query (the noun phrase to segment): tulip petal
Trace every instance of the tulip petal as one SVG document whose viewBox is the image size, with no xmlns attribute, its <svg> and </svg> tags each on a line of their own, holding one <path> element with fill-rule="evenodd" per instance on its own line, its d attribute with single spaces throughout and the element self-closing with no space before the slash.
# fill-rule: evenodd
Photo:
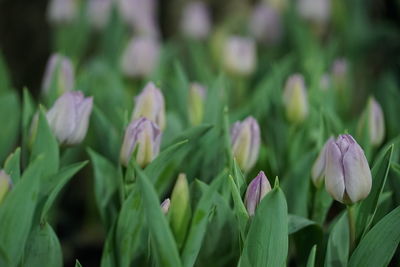
<svg viewBox="0 0 400 267">
<path fill-rule="evenodd" d="M 326 154 L 325 180 L 325 185 L 326 189 L 331 196 L 339 202 L 343 202 L 343 198 L 345 191 L 344 175 L 343 170 L 342 159 L 341 152 L 337 144 L 333 140 L 328 143 Z"/>
</svg>

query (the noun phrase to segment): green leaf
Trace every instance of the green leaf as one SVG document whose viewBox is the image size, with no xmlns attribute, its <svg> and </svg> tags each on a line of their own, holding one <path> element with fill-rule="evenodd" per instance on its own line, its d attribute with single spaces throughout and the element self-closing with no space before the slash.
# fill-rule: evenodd
<svg viewBox="0 0 400 267">
<path fill-rule="evenodd" d="M 40 177 L 42 174 L 42 165 L 45 157 L 38 157 L 33 163 L 29 165 L 27 169 L 24 173 L 20 181 L 6 197 L 0 206 L 0 244 L 6 244 L 6 246 L 2 247 L 4 253 L 0 254 L 0 266 L 17 266 L 21 259 L 23 252 L 23 248 L 28 237 L 31 227 L 36 205 L 38 198 Z"/>
<path fill-rule="evenodd" d="M 373 219 L 375 215 L 377 209 L 378 203 L 379 198 L 383 191 L 387 178 L 391 164 L 391 160 L 393 152 L 393 144 L 390 147 L 386 149 L 383 155 L 376 160 L 371 172 L 372 172 L 372 188 L 370 193 L 366 199 L 362 201 L 358 209 L 356 223 L 356 238 L 364 235 L 369 229 L 372 225 Z"/>
<path fill-rule="evenodd" d="M 156 192 L 145 173 L 136 165 L 135 169 L 137 173 L 138 183 L 140 190 L 140 194 L 142 198 L 143 204 L 146 207 L 144 211 L 147 223 L 149 229 L 152 246 L 155 252 L 155 259 L 159 266 L 163 266 L 178 267 L 182 265 L 179 257 L 179 253 L 167 221 L 160 207 L 160 203 Z"/>
<path fill-rule="evenodd" d="M 104 245 L 102 255 L 100 267 L 117 267 L 116 261 L 115 248 L 114 244 L 115 236 L 116 222 L 114 222 L 110 228 L 107 235 Z"/>
<path fill-rule="evenodd" d="M 352 255 L 349 262 L 349 266 L 356 266 L 371 267 L 388 266 L 400 242 L 400 229 L 399 225 L 400 217 L 400 207 L 397 207 L 376 224 L 370 231 L 368 231 L 355 250 Z"/>
<path fill-rule="evenodd" d="M 230 174 L 229 178 L 229 182 L 234 205 L 234 209 L 235 213 L 238 223 L 238 225 L 242 239 L 243 240 L 245 239 L 246 229 L 247 223 L 249 219 L 249 216 L 247 211 L 245 207 L 240 194 L 232 176 Z"/>
<path fill-rule="evenodd" d="M 54 231 L 51 226 L 47 222 L 42 226 L 37 226 L 33 228 L 29 236 L 25 249 L 24 257 L 23 261 L 22 266 L 28 266 L 55 267 L 59 267 L 63 266 L 62 252 L 60 243 Z"/>
<path fill-rule="evenodd" d="M 193 266 L 200 251 L 207 227 L 207 224 L 209 220 L 208 216 L 209 216 L 212 206 L 214 202 L 214 196 L 217 192 L 222 183 L 226 177 L 226 172 L 223 172 L 212 182 L 210 186 L 200 199 L 195 210 L 190 226 L 186 241 L 181 255 L 183 266 L 188 267 Z"/>
<path fill-rule="evenodd" d="M 233 177 L 236 185 L 238 189 L 239 194 L 242 195 L 246 189 L 246 181 L 244 176 L 240 168 L 237 163 L 236 159 L 233 159 Z"/>
<path fill-rule="evenodd" d="M 14 91 L 10 91 L 1 95 L 0 96 L 0 122 L 2 123 L 1 127 L 0 136 L 0 165 L 7 156 L 14 148 L 14 146 L 19 136 L 20 116 L 20 105 L 17 93 Z"/>
<path fill-rule="evenodd" d="M 79 260 L 76 259 L 75 267 L 82 267 L 82 265 L 80 264 Z"/>
<path fill-rule="evenodd" d="M 39 112 L 37 128 L 35 138 L 32 147 L 32 151 L 30 157 L 30 161 L 34 160 L 37 156 L 42 154 L 44 157 L 43 164 L 43 176 L 51 175 L 56 173 L 59 167 L 59 150 L 58 143 L 51 130 L 49 126 L 43 108 Z"/>
<path fill-rule="evenodd" d="M 337 221 L 333 227 L 329 236 L 326 254 L 325 263 L 325 267 L 339 267 L 343 266 L 343 267 L 347 266 L 347 262 L 349 250 L 349 231 L 347 213 L 343 213 Z"/>
<path fill-rule="evenodd" d="M 31 134 L 31 128 L 32 118 L 34 117 L 35 111 L 35 104 L 27 88 L 24 88 L 23 92 L 22 121 L 22 158 L 24 163 L 27 160 L 29 139 Z"/>
<path fill-rule="evenodd" d="M 317 246 L 315 245 L 314 245 L 311 250 L 310 253 L 307 263 L 307 267 L 313 267 L 315 266 L 315 262 L 316 250 Z"/>
<path fill-rule="evenodd" d="M 11 84 L 9 72 L 7 68 L 6 63 L 2 54 L 1 52 L 0 55 L 0 95 L 9 91 L 10 89 L 11 91 Z"/>
<path fill-rule="evenodd" d="M 5 172 L 10 176 L 13 182 L 13 184 L 15 184 L 19 181 L 20 177 L 20 148 L 17 148 L 14 153 L 10 154 L 5 162 L 4 167 Z"/>
<path fill-rule="evenodd" d="M 109 227 L 114 219 L 117 215 L 117 205 L 113 200 L 116 194 L 122 180 L 115 166 L 105 158 L 91 149 L 87 149 L 88 153 L 91 159 L 94 173 L 94 189 L 96 204 L 101 216 L 102 220 L 107 228 Z"/>
<path fill-rule="evenodd" d="M 77 172 L 85 166 L 88 162 L 87 161 L 79 163 L 76 163 L 64 168 L 56 175 L 56 179 L 52 179 L 52 183 L 53 185 L 48 187 L 52 189 L 46 201 L 42 210 L 40 222 L 44 222 L 48 213 L 56 198 L 59 194 L 62 189 Z"/>
<path fill-rule="evenodd" d="M 252 220 L 248 235 L 244 245 L 243 251 L 239 262 L 239 266 L 244 267 L 273 267 L 284 266 L 287 258 L 288 250 L 288 223 L 287 206 L 284 194 L 277 184 L 274 189 L 265 196 L 257 208 L 254 218 Z"/>
<path fill-rule="evenodd" d="M 306 218 L 300 216 L 294 215 L 289 214 L 288 219 L 288 232 L 289 234 L 293 234 L 301 230 L 302 229 L 307 227 L 311 225 L 316 225 L 316 222 L 310 220 Z"/>
</svg>

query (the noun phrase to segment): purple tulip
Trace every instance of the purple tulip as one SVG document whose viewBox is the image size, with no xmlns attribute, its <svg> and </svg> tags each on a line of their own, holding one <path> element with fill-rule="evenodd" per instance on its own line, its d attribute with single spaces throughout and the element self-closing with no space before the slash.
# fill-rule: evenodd
<svg viewBox="0 0 400 267">
<path fill-rule="evenodd" d="M 348 78 L 348 63 L 346 59 L 341 58 L 335 60 L 332 65 L 331 72 L 331 76 L 333 84 L 336 90 L 341 91 L 343 91 L 346 87 L 347 82 Z"/>
<path fill-rule="evenodd" d="M 161 130 L 165 130 L 165 108 L 164 97 L 161 91 L 150 81 L 145 87 L 141 93 L 136 97 L 135 102 L 135 106 L 133 112 L 132 120 L 139 119 L 141 117 L 145 117 L 150 120 L 154 122 L 159 126 Z"/>
<path fill-rule="evenodd" d="M 49 125 L 60 144 L 72 145 L 79 144 L 85 138 L 88 128 L 89 120 L 93 105 L 93 98 L 91 97 L 85 98 L 82 92 L 78 91 L 71 91 L 65 93 L 57 99 L 53 106 L 47 113 L 47 118 Z"/>
<path fill-rule="evenodd" d="M 206 5 L 202 2 L 191 2 L 186 5 L 183 11 L 183 14 L 181 22 L 181 28 L 184 35 L 191 38 L 196 39 L 205 39 L 209 34 L 211 25 L 209 11 Z"/>
<path fill-rule="evenodd" d="M 161 207 L 163 214 L 167 214 L 169 210 L 170 206 L 170 200 L 171 199 L 167 198 L 161 203 Z"/>
<path fill-rule="evenodd" d="M 260 171 L 258 175 L 254 178 L 248 186 L 245 197 L 245 205 L 250 216 L 253 216 L 257 207 L 266 194 L 271 191 L 271 187 L 269 182 L 263 171 Z"/>
<path fill-rule="evenodd" d="M 273 44 L 277 43 L 281 40 L 283 28 L 280 15 L 276 9 L 269 6 L 264 3 L 260 3 L 254 7 L 250 20 L 250 30 L 253 36 L 258 40 L 262 42 Z"/>
<path fill-rule="evenodd" d="M 327 145 L 325 171 L 325 185 L 326 189 L 331 196 L 338 201 L 347 204 L 353 204 L 367 197 L 371 189 L 372 182 L 370 169 L 366 158 L 364 152 L 351 135 L 346 134 L 338 136 L 337 140 L 330 140 Z"/>
<path fill-rule="evenodd" d="M 54 24 L 65 24 L 70 23 L 74 20 L 77 15 L 78 9 L 78 4 L 76 0 L 51 0 L 48 7 L 47 11 L 47 15 L 48 21 Z"/>
<path fill-rule="evenodd" d="M 239 166 L 245 171 L 249 171 L 255 164 L 258 158 L 260 147 L 261 140 L 260 135 L 260 130 L 259 126 L 257 122 L 254 118 L 250 116 L 241 122 L 239 121 L 234 124 L 231 130 L 232 151 L 233 155 L 236 159 Z"/>
<path fill-rule="evenodd" d="M 114 0 L 89 0 L 88 3 L 88 13 L 89 21 L 93 27 L 97 30 L 103 29 L 106 25 L 109 19 L 111 12 L 113 1 Z"/>
<path fill-rule="evenodd" d="M 359 132 L 366 130 L 368 131 L 370 143 L 374 146 L 379 146 L 384 139 L 385 135 L 385 128 L 384 115 L 381 107 L 374 97 L 370 97 L 368 101 L 367 107 L 363 115 L 361 120 L 360 120 L 358 128 Z M 365 128 L 366 121 L 368 124 L 368 129 Z"/>
<path fill-rule="evenodd" d="M 42 92 L 47 95 L 54 84 L 55 86 L 55 90 L 57 90 L 58 96 L 68 91 L 73 90 L 75 78 L 73 66 L 70 59 L 60 54 L 54 53 L 56 54 L 52 54 L 47 63 L 46 69 L 42 83 Z"/>
<path fill-rule="evenodd" d="M 146 118 L 142 117 L 130 123 L 126 130 L 124 139 L 121 150 L 120 157 L 121 162 L 124 166 L 128 166 L 130 160 L 133 153 L 137 147 L 136 161 L 141 167 L 145 167 L 158 155 L 160 147 L 161 137 L 161 132 L 158 126 L 153 122 Z"/>
<path fill-rule="evenodd" d="M 12 186 L 12 181 L 10 177 L 4 170 L 0 170 L 0 205 L 3 200 L 8 192 L 11 190 Z"/>
<path fill-rule="evenodd" d="M 315 186 L 318 188 L 322 185 L 324 180 L 325 174 L 326 156 L 326 152 L 328 144 L 332 141 L 334 141 L 334 137 L 330 137 L 321 150 L 312 168 L 311 177 L 312 175 L 312 180 Z"/>
<path fill-rule="evenodd" d="M 329 20 L 330 16 L 331 9 L 331 5 L 330 0 L 300 0 L 297 2 L 297 6 L 299 14 L 305 19 L 313 22 L 320 23 L 324 23 Z"/>
<path fill-rule="evenodd" d="M 256 67 L 256 46 L 254 40 L 249 38 L 237 36 L 232 36 L 226 39 L 224 48 L 223 53 L 223 64 L 227 71 L 233 74 L 238 75 L 249 75 L 253 73 Z"/>
</svg>

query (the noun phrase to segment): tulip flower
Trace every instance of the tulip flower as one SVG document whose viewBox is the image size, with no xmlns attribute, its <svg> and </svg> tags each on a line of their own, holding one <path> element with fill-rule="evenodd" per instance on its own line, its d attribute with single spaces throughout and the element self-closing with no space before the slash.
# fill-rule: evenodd
<svg viewBox="0 0 400 267">
<path fill-rule="evenodd" d="M 374 99 L 376 98 L 371 97 L 368 102 L 367 107 L 361 120 L 358 127 L 359 131 L 363 131 L 365 128 L 365 124 L 367 121 L 368 128 L 367 130 L 369 135 L 370 143 L 374 146 L 379 146 L 382 142 L 385 136 L 385 128 L 384 115 L 381 107 L 379 103 Z"/>
<path fill-rule="evenodd" d="M 0 205 L 7 193 L 11 190 L 12 186 L 12 182 L 10 177 L 4 170 L 0 170 Z"/>
<path fill-rule="evenodd" d="M 271 44 L 275 44 L 281 40 L 283 28 L 280 15 L 276 9 L 269 6 L 264 3 L 260 3 L 254 7 L 250 20 L 250 30 L 253 36 L 259 41 Z"/>
<path fill-rule="evenodd" d="M 331 75 L 333 84 L 338 91 L 343 91 L 347 85 L 348 73 L 348 63 L 346 59 L 336 59 L 333 64 L 331 70 Z"/>
<path fill-rule="evenodd" d="M 43 80 L 42 85 L 42 92 L 45 94 L 49 94 L 51 90 L 55 90 L 57 92 L 56 95 L 60 95 L 68 91 L 73 90 L 75 78 L 74 77 L 74 69 L 70 59 L 66 57 L 56 53 L 52 55 L 49 60 L 48 60 Z"/>
<path fill-rule="evenodd" d="M 145 87 L 141 93 L 136 97 L 135 102 L 135 106 L 133 111 L 132 120 L 139 119 L 141 117 L 145 117 L 150 120 L 154 122 L 159 126 L 162 131 L 165 127 L 165 107 L 164 98 L 162 92 L 153 84 L 155 83 L 149 82 Z"/>
<path fill-rule="evenodd" d="M 159 43 L 155 38 L 142 36 L 132 38 L 131 40 L 123 53 L 121 61 L 121 67 L 124 74 L 129 77 L 133 78 L 142 77 L 146 77 L 150 75 L 154 70 L 158 63 L 160 51 L 160 47 Z"/>
<path fill-rule="evenodd" d="M 269 182 L 263 171 L 260 171 L 258 175 L 252 180 L 248 186 L 245 197 L 245 205 L 250 216 L 253 216 L 257 207 L 266 194 L 271 191 L 271 187 Z"/>
<path fill-rule="evenodd" d="M 190 86 L 189 93 L 189 108 L 189 118 L 193 126 L 194 125 L 198 125 L 202 122 L 203 118 L 204 110 L 204 104 L 206 95 L 206 91 L 205 87 L 200 84 L 196 83 L 192 83 Z"/>
<path fill-rule="evenodd" d="M 181 22 L 181 29 L 184 35 L 193 39 L 201 40 L 206 38 L 209 34 L 211 25 L 209 11 L 206 5 L 202 2 L 191 2 L 185 6 L 182 17 Z"/>
<path fill-rule="evenodd" d="M 366 158 L 362 149 L 353 138 L 351 135 L 346 134 L 338 136 L 337 140 L 330 140 L 327 145 L 326 152 L 325 175 L 325 187 L 329 194 L 336 200 L 342 203 L 349 204 L 355 203 L 367 197 L 371 189 L 372 182 L 370 169 Z"/>
<path fill-rule="evenodd" d="M 88 3 L 88 13 L 89 21 L 93 27 L 97 30 L 103 29 L 106 25 L 109 19 L 111 12 L 113 1 L 111 0 L 89 0 Z"/>
<path fill-rule="evenodd" d="M 49 125 L 60 144 L 71 145 L 79 144 L 85 138 L 88 128 L 89 120 L 93 105 L 93 98 L 91 97 L 85 98 L 82 92 L 78 91 L 71 91 L 65 93 L 57 99 L 52 108 L 48 111 L 46 115 Z"/>
<path fill-rule="evenodd" d="M 286 110 L 286 115 L 289 121 L 295 124 L 301 123 L 305 120 L 308 115 L 308 98 L 303 76 L 299 74 L 295 74 L 290 76 L 287 81 L 285 87 L 283 95 L 283 100 Z"/>
<path fill-rule="evenodd" d="M 47 12 L 47 17 L 49 21 L 50 22 L 56 24 L 63 24 L 70 23 L 74 20 L 77 15 L 78 9 L 78 4 L 76 0 L 51 0 L 48 7 Z"/>
<path fill-rule="evenodd" d="M 167 198 L 161 203 L 161 206 L 160 204 L 163 213 L 166 214 L 168 213 L 170 206 L 170 200 L 171 199 Z"/>
<path fill-rule="evenodd" d="M 161 137 L 161 132 L 158 126 L 153 122 L 146 118 L 142 117 L 130 123 L 126 130 L 122 146 L 120 155 L 120 159 L 122 164 L 127 167 L 134 151 L 137 149 L 136 162 L 142 167 L 146 166 L 158 155 L 160 147 Z"/>
<path fill-rule="evenodd" d="M 233 74 L 247 76 L 254 72 L 256 65 L 256 48 L 255 43 L 253 39 L 237 36 L 232 36 L 227 38 L 223 50 L 223 64 L 227 71 Z"/>
<path fill-rule="evenodd" d="M 260 147 L 260 130 L 259 126 L 257 122 L 254 118 L 250 116 L 241 122 L 239 121 L 234 124 L 231 130 L 232 151 L 233 155 L 236 159 L 239 166 L 245 171 L 249 171 L 255 164 L 258 158 L 259 151 Z"/>
<path fill-rule="evenodd" d="M 323 183 L 325 175 L 326 156 L 326 152 L 328 144 L 332 141 L 334 141 L 334 137 L 330 137 L 321 150 L 312 168 L 311 176 L 314 184 L 318 189 Z"/>
<path fill-rule="evenodd" d="M 187 179 L 185 174 L 181 173 L 178 178 L 172 192 L 171 199 L 171 206 L 169 211 L 170 221 L 171 227 L 179 248 L 183 244 L 186 233 L 188 226 L 191 214 L 190 196 L 189 191 L 189 187 Z"/>
<path fill-rule="evenodd" d="M 300 16 L 307 20 L 318 23 L 324 23 L 329 20 L 331 8 L 331 5 L 330 0 L 298 0 L 297 3 L 298 13 L 299 11 Z"/>
</svg>

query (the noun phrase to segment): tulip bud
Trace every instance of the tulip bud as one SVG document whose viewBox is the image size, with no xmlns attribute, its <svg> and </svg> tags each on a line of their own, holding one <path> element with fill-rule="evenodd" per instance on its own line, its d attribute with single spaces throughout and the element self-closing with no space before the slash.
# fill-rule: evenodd
<svg viewBox="0 0 400 267">
<path fill-rule="evenodd" d="M 56 24 L 65 24 L 70 23 L 74 20 L 77 15 L 78 8 L 77 4 L 78 4 L 76 0 L 51 0 L 47 11 L 47 17 L 49 22 Z"/>
<path fill-rule="evenodd" d="M 51 90 L 55 90 L 57 96 L 61 95 L 66 92 L 73 90 L 74 84 L 74 69 L 72 64 L 70 60 L 66 57 L 56 53 L 56 54 L 51 55 L 50 59 L 48 60 L 44 76 L 42 83 L 42 92 L 47 95 Z"/>
<path fill-rule="evenodd" d="M 204 103 L 206 95 L 206 91 L 205 87 L 197 83 L 193 83 L 190 85 L 189 94 L 189 118 L 193 126 L 194 125 L 198 125 L 202 122 L 203 118 L 204 110 Z"/>
<path fill-rule="evenodd" d="M 365 127 L 366 120 L 368 120 L 368 130 L 370 142 L 373 146 L 379 146 L 382 142 L 385 136 L 385 128 L 384 115 L 381 107 L 379 103 L 374 99 L 376 98 L 371 97 L 368 102 L 367 107 L 361 120 L 359 124 L 359 131 L 363 131 Z"/>
<path fill-rule="evenodd" d="M 332 66 L 331 73 L 332 71 L 332 81 L 334 86 L 336 90 L 340 91 L 344 91 L 346 88 L 348 80 L 348 64 L 346 59 L 339 59 L 335 60 Z"/>
<path fill-rule="evenodd" d="M 249 171 L 255 164 L 258 158 L 259 151 L 260 147 L 260 130 L 259 126 L 257 122 L 254 118 L 250 116 L 241 122 L 239 121 L 234 124 L 231 130 L 232 150 L 233 155 L 241 169 L 245 171 Z"/>
<path fill-rule="evenodd" d="M 326 155 L 325 176 L 325 187 L 329 194 L 336 200 L 345 204 L 353 204 L 367 197 L 371 189 L 372 184 L 371 173 L 368 162 L 362 149 L 353 138 L 351 135 L 345 134 L 347 135 L 340 135 L 336 141 L 331 139 L 327 145 Z"/>
<path fill-rule="evenodd" d="M 170 200 L 171 199 L 167 198 L 161 203 L 161 207 L 163 214 L 167 215 L 166 214 L 168 213 L 170 206 Z"/>
<path fill-rule="evenodd" d="M 125 75 L 132 78 L 142 77 L 146 77 L 150 75 L 155 69 L 158 63 L 160 50 L 160 46 L 158 41 L 151 37 L 135 37 L 131 40 L 123 53 L 121 63 L 122 70 Z"/>
<path fill-rule="evenodd" d="M 258 175 L 254 178 L 248 186 L 245 197 L 245 205 L 250 216 L 253 216 L 257 207 L 266 194 L 271 191 L 271 187 L 269 182 L 263 171 L 260 171 Z"/>
<path fill-rule="evenodd" d="M 305 19 L 316 23 L 324 23 L 329 20 L 330 14 L 330 0 L 300 0 L 296 3 L 298 4 L 297 6 L 299 14 Z"/>
<path fill-rule="evenodd" d="M 254 7 L 251 17 L 250 22 L 250 30 L 253 36 L 259 41 L 271 44 L 275 44 L 279 42 L 282 36 L 282 31 L 283 29 L 281 19 L 279 12 L 275 9 L 262 3 L 260 3 Z"/>
<path fill-rule="evenodd" d="M 202 2 L 192 2 L 187 4 L 183 11 L 183 15 L 181 21 L 181 29 L 184 35 L 191 38 L 200 40 L 205 38 L 209 35 L 211 25 L 209 12 L 207 6 Z"/>
<path fill-rule="evenodd" d="M 52 108 L 48 111 L 46 116 L 50 127 L 60 144 L 71 145 L 80 144 L 86 135 L 88 127 L 90 115 L 93 107 L 93 98 L 91 97 L 85 98 L 82 92 L 78 91 L 71 91 L 65 93 L 57 99 Z"/>
<path fill-rule="evenodd" d="M 323 183 L 325 175 L 326 156 L 326 152 L 328 144 L 332 141 L 334 141 L 334 137 L 330 137 L 321 150 L 312 168 L 311 176 L 314 184 L 318 189 Z"/>
<path fill-rule="evenodd" d="M 290 76 L 287 81 L 285 87 L 283 95 L 283 99 L 286 110 L 286 114 L 289 121 L 296 124 L 304 121 L 308 114 L 308 103 L 307 92 L 306 90 L 303 76 L 299 74 L 295 74 Z"/>
<path fill-rule="evenodd" d="M 331 79 L 329 74 L 326 73 L 322 75 L 319 82 L 319 86 L 322 91 L 327 91 L 331 86 Z"/>
<path fill-rule="evenodd" d="M 161 137 L 161 132 L 158 126 L 153 122 L 143 117 L 130 123 L 126 130 L 124 140 L 122 146 L 120 155 L 120 159 L 122 164 L 127 167 L 131 158 L 132 154 L 137 147 L 136 161 L 141 167 L 145 167 L 158 155 L 160 147 Z"/>
<path fill-rule="evenodd" d="M 189 193 L 189 188 L 186 176 L 187 175 L 180 173 L 172 192 L 171 199 L 171 206 L 169 211 L 171 227 L 179 248 L 183 243 L 185 237 L 191 214 L 190 198 Z"/>
<path fill-rule="evenodd" d="M 8 176 L 4 170 L 0 170 L 0 205 L 1 203 L 8 192 L 11 190 L 12 186 L 12 182 L 10 177 Z"/>
<path fill-rule="evenodd" d="M 223 64 L 227 71 L 237 75 L 243 75 L 245 76 L 253 73 L 256 67 L 256 48 L 254 40 L 248 38 L 236 36 L 231 36 L 225 40 L 225 44 L 223 52 Z"/>
<path fill-rule="evenodd" d="M 132 120 L 140 119 L 140 117 L 144 117 L 156 123 L 160 128 L 162 132 L 165 128 L 165 109 L 164 98 L 162 92 L 153 84 L 155 83 L 149 82 L 145 87 L 141 93 L 136 97 L 135 102 L 135 106 L 133 111 Z"/>
<path fill-rule="evenodd" d="M 89 21 L 93 27 L 97 30 L 103 29 L 106 25 L 109 19 L 110 14 L 111 12 L 112 4 L 112 0 L 89 0 L 88 5 L 88 13 Z"/>
</svg>

